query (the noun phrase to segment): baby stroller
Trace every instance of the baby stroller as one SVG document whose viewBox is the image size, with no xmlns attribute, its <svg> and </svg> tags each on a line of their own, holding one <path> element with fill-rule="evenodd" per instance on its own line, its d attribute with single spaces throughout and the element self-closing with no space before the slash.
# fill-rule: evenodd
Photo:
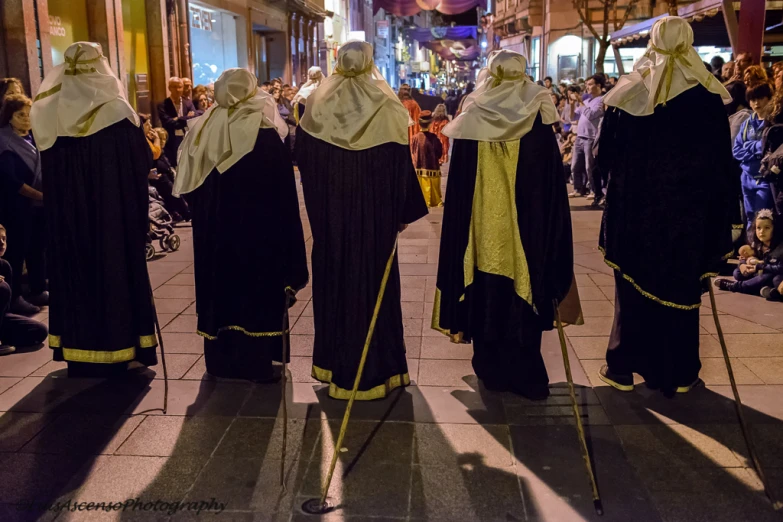
<svg viewBox="0 0 783 522">
<path fill-rule="evenodd" d="M 153 245 L 153 241 L 158 240 L 160 246 L 162 251 L 169 251 L 173 252 L 178 250 L 180 246 L 180 237 L 174 233 L 174 229 L 172 225 L 173 221 L 171 216 L 163 205 L 162 199 L 154 187 L 149 187 L 149 219 L 150 227 L 147 235 L 146 254 L 146 258 L 149 262 L 155 255 L 156 251 Z"/>
</svg>

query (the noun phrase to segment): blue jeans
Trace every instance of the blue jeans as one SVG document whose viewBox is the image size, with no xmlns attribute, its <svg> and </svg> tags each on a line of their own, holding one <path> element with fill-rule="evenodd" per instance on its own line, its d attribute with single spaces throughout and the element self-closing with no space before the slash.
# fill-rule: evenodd
<svg viewBox="0 0 783 522">
<path fill-rule="evenodd" d="M 773 286 L 775 277 L 771 274 L 762 274 L 750 277 L 743 276 L 739 268 L 734 270 L 734 279 L 739 282 L 735 291 L 740 293 L 759 296 L 762 288 L 766 286 Z"/>
<path fill-rule="evenodd" d="M 573 183 L 575 191 L 585 195 L 588 192 L 587 183 L 593 179 L 593 175 L 595 171 L 595 159 L 592 152 L 593 144 L 594 140 L 583 137 L 577 137 L 573 150 L 571 169 L 573 177 Z"/>
<path fill-rule="evenodd" d="M 762 209 L 766 209 L 775 210 L 775 204 L 769 183 L 764 181 L 757 182 L 751 175 L 743 171 L 741 178 L 741 182 L 743 198 L 747 221 L 748 229 L 753 230 L 753 219 L 756 213 Z"/>
</svg>

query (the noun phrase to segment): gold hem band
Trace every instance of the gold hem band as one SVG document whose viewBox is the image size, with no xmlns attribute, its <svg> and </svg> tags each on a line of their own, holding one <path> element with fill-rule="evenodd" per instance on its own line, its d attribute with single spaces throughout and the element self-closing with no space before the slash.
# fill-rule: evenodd
<svg viewBox="0 0 783 522">
<path fill-rule="evenodd" d="M 288 329 L 284 332 L 281 331 L 277 332 L 251 332 L 240 326 L 236 325 L 232 325 L 228 326 L 220 327 L 214 336 L 203 331 L 197 330 L 198 335 L 209 340 L 216 340 L 221 332 L 229 330 L 238 331 L 249 337 L 276 337 L 281 336 L 285 333 L 288 333 Z"/>
<path fill-rule="evenodd" d="M 439 178 L 443 175 L 442 174 L 440 170 L 420 169 L 416 169 L 416 173 L 418 176 L 425 177 L 435 177 Z"/>
<path fill-rule="evenodd" d="M 136 358 L 136 346 L 114 351 L 107 351 L 87 350 L 63 347 L 61 337 L 57 335 L 49 335 L 49 342 L 50 348 L 62 350 L 64 360 L 70 362 L 77 362 L 103 364 L 112 364 L 131 361 Z M 153 348 L 157 347 L 157 339 L 155 335 L 139 336 L 139 341 L 138 348 L 145 349 Z"/>
<path fill-rule="evenodd" d="M 387 379 L 385 383 L 364 391 L 358 390 L 356 396 L 356 400 L 363 401 L 369 401 L 384 398 L 390 394 L 393 390 L 402 386 L 408 386 L 410 383 L 409 373 L 395 375 Z M 332 371 L 313 365 L 311 373 L 312 377 L 325 384 L 329 384 L 329 397 L 341 400 L 349 400 L 353 390 L 344 389 L 339 387 L 332 382 Z"/>
</svg>

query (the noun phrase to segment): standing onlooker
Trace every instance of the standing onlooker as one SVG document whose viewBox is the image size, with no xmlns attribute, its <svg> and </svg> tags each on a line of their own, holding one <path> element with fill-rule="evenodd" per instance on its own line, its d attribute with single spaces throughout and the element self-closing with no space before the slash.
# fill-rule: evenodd
<svg viewBox="0 0 783 522">
<path fill-rule="evenodd" d="M 196 109 L 193 104 L 192 101 L 183 97 L 184 83 L 180 78 L 172 77 L 169 81 L 168 85 L 170 96 L 160 104 L 158 106 L 158 116 L 161 124 L 168 133 L 170 138 L 164 151 L 172 166 L 176 167 L 177 163 L 177 151 L 184 137 L 187 127 L 187 120 L 196 116 Z"/>
<path fill-rule="evenodd" d="M 43 221 L 38 214 L 42 213 L 42 189 L 40 155 L 33 143 L 30 133 L 31 126 L 29 113 L 32 103 L 26 96 L 17 94 L 6 97 L 0 110 L 0 223 L 4 224 L 11 241 L 6 258 L 13 272 L 11 312 L 23 315 L 32 315 L 39 312 L 40 308 L 23 297 L 21 280 L 23 268 L 27 260 L 32 296 L 30 300 L 43 306 L 48 305 L 44 258 Z"/>
<path fill-rule="evenodd" d="M 172 193 L 176 175 L 176 171 L 170 164 L 165 154 L 162 154 L 155 162 L 155 167 L 159 175 L 158 179 L 149 181 L 156 188 L 163 199 L 165 208 L 170 212 L 174 221 L 191 221 L 191 212 L 187 203 L 183 197 L 175 197 Z M 157 133 L 162 149 L 168 140 L 168 134 L 165 129 L 161 128 L 152 129 Z"/>
<path fill-rule="evenodd" d="M 770 81 L 766 71 L 763 67 L 756 65 L 752 65 L 747 68 L 743 74 L 743 80 L 747 90 L 762 83 L 769 83 Z"/>
<path fill-rule="evenodd" d="M 187 77 L 182 78 L 183 85 L 183 89 L 182 98 L 192 101 L 193 91 L 193 87 L 191 79 Z"/>
<path fill-rule="evenodd" d="M 14 275 L 10 263 L 4 259 L 0 260 L 0 355 L 7 355 L 16 352 L 16 346 L 27 347 L 38 345 L 44 342 L 48 334 L 48 329 L 40 322 L 13 314 L 9 310 L 12 299 L 12 288 L 14 280 Z M 0 259 L 5 255 L 7 244 L 7 232 L 4 226 L 0 223 Z"/>
<path fill-rule="evenodd" d="M 264 81 L 260 86 L 260 89 L 264 92 L 265 92 L 269 93 L 272 87 L 272 83 L 268 81 Z"/>
<path fill-rule="evenodd" d="M 567 87 L 565 100 L 565 105 L 561 112 L 561 123 L 564 132 L 572 132 L 572 127 L 578 122 L 578 116 L 575 111 L 576 105 L 574 99 L 577 98 L 581 99 L 581 93 L 580 88 L 576 85 L 571 85 Z"/>
<path fill-rule="evenodd" d="M 284 139 L 292 155 L 294 151 L 296 126 L 297 124 L 294 118 L 293 108 L 287 98 L 285 98 L 283 89 L 279 87 L 274 87 L 272 94 L 277 105 L 278 112 L 288 126 L 288 136 Z"/>
<path fill-rule="evenodd" d="M 772 90 L 768 83 L 763 83 L 748 89 L 747 98 L 753 113 L 742 125 L 734 143 L 733 150 L 734 158 L 740 162 L 742 170 L 741 184 L 746 216 L 747 227 L 750 231 L 753 221 L 753 216 L 760 210 L 774 208 L 774 202 L 769 184 L 761 178 L 760 170 L 763 142 L 762 138 L 765 121 L 772 108 Z"/>
<path fill-rule="evenodd" d="M 441 165 L 445 164 L 448 160 L 448 156 L 450 144 L 449 138 L 442 133 L 443 128 L 449 123 L 449 120 L 446 111 L 446 106 L 443 104 L 439 104 L 436 108 L 432 115 L 431 132 L 439 138 L 442 146 L 442 154 L 440 160 Z"/>
<path fill-rule="evenodd" d="M 402 85 L 398 95 L 401 102 L 408 112 L 410 119 L 415 124 L 408 126 L 409 144 L 412 146 L 415 137 L 420 131 L 419 119 L 421 113 L 421 109 L 417 102 L 413 98 L 409 87 Z"/>
<path fill-rule="evenodd" d="M 720 55 L 715 55 L 710 61 L 711 70 L 715 76 L 719 79 L 721 79 L 723 69 L 725 62 Z"/>
<path fill-rule="evenodd" d="M 574 177 L 574 192 L 569 196 L 574 197 L 587 194 L 586 180 L 591 182 L 594 194 L 594 199 L 591 208 L 599 208 L 604 196 L 603 182 L 599 173 L 595 168 L 595 159 L 593 153 L 593 146 L 597 135 L 600 122 L 604 114 L 603 100 L 601 95 L 605 82 L 604 75 L 594 75 L 586 81 L 586 94 L 590 97 L 583 101 L 578 95 L 571 98 L 576 105 L 573 111 L 578 117 L 577 136 L 572 163 L 572 173 Z"/>
<path fill-rule="evenodd" d="M 23 95 L 25 94 L 23 86 L 20 80 L 16 78 L 4 78 L 0 80 L 0 106 L 5 98 L 12 95 Z"/>
<path fill-rule="evenodd" d="M 551 93 L 559 96 L 559 91 L 557 87 L 553 84 L 553 82 L 552 78 L 548 76 L 544 80 L 544 87 L 550 91 Z"/>
<path fill-rule="evenodd" d="M 743 104 L 746 96 L 746 85 L 744 81 L 744 75 L 747 68 L 751 66 L 752 62 L 752 57 L 748 53 L 744 53 L 737 56 L 736 60 L 725 65 L 733 64 L 728 70 L 724 66 L 724 76 L 726 80 L 725 86 L 734 101 L 726 106 L 727 111 L 729 115 L 733 114 L 738 111 L 738 106 Z"/>
</svg>

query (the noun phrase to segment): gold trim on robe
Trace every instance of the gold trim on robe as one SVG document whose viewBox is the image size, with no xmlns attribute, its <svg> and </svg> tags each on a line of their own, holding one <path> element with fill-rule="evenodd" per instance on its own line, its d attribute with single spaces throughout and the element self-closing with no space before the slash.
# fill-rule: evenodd
<svg viewBox="0 0 783 522">
<path fill-rule="evenodd" d="M 114 351 L 106 351 L 88 350 L 73 348 L 63 347 L 61 336 L 49 334 L 49 344 L 51 349 L 62 349 L 64 359 L 68 362 L 77 362 L 103 364 L 111 364 L 131 361 L 136 358 L 136 348 L 146 349 L 154 348 L 158 345 L 156 336 L 152 335 L 140 336 L 138 346 Z"/>
<path fill-rule="evenodd" d="M 288 330 L 275 332 L 253 332 L 249 331 L 243 327 L 236 325 L 228 325 L 230 326 L 219 327 L 215 335 L 212 335 L 202 331 L 197 330 L 198 335 L 209 340 L 216 340 L 221 332 L 229 330 L 238 331 L 249 337 L 276 337 L 281 336 L 285 333 L 288 333 Z"/>
<path fill-rule="evenodd" d="M 385 383 L 364 391 L 358 390 L 356 396 L 356 400 L 363 401 L 369 401 L 383 398 L 389 395 L 393 390 L 402 386 L 408 386 L 410 383 L 409 373 L 395 375 L 386 380 Z M 332 371 L 313 365 L 311 373 L 312 377 L 323 383 L 329 384 L 329 390 L 328 394 L 332 398 L 343 400 L 349 400 L 353 390 L 340 388 L 332 382 Z"/>
<path fill-rule="evenodd" d="M 431 327 L 434 330 L 446 335 L 452 343 L 459 344 L 464 344 L 463 332 L 459 332 L 454 334 L 440 327 L 440 312 L 441 294 L 440 289 L 436 288 L 432 314 Z"/>
<path fill-rule="evenodd" d="M 515 293 L 530 305 L 534 307 L 529 271 L 519 229 L 516 201 L 516 178 L 520 144 L 519 139 L 500 143 L 479 142 L 476 180 L 467 248 L 464 259 L 464 275 L 465 289 L 473 283 L 475 268 L 485 273 L 508 277 L 514 281 Z M 464 300 L 464 294 L 459 300 Z"/>
</svg>

